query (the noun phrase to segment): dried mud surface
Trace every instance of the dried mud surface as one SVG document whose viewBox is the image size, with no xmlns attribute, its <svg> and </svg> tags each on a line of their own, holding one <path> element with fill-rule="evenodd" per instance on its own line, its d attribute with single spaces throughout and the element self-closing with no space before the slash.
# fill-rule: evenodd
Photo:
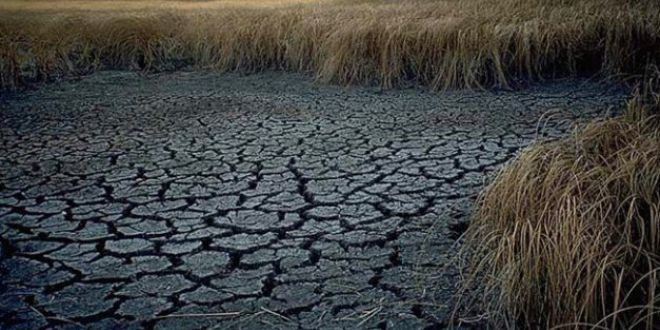
<svg viewBox="0 0 660 330">
<path fill-rule="evenodd" d="M 127 72 L 99 72 L 80 81 L 51 84 L 36 91 L 0 96 L 0 329 L 90 328 L 95 329 L 136 328 L 173 329 L 206 328 L 367 328 L 394 329 L 446 327 L 458 273 L 451 266 L 460 234 L 465 230 L 474 199 L 489 174 L 538 136 L 560 137 L 577 120 L 606 115 L 609 107 L 621 105 L 627 92 L 615 86 L 570 80 L 546 83 L 515 92 L 455 91 L 433 93 L 417 89 L 383 91 L 373 88 L 345 88 L 315 84 L 301 75 L 276 73 L 249 75 L 180 72 L 143 77 Z"/>
</svg>

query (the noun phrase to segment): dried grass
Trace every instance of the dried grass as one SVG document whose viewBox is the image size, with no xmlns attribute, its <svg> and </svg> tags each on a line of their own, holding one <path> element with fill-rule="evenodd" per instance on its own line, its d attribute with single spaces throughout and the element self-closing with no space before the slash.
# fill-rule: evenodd
<svg viewBox="0 0 660 330">
<path fill-rule="evenodd" d="M 645 64 L 658 62 L 660 55 L 660 3 L 650 0 L 440 0 L 382 1 L 295 0 L 142 1 L 66 1 L 7 0 L 0 3 L 0 88 L 11 88 L 55 77 L 77 75 L 104 68 L 153 71 L 173 69 L 188 65 L 223 71 L 238 70 L 248 72 L 267 70 L 302 71 L 312 73 L 322 80 L 344 84 L 379 84 L 388 88 L 416 82 L 433 88 L 510 86 L 520 80 L 579 74 L 599 73 L 604 76 L 640 73 Z"/>
<path fill-rule="evenodd" d="M 536 144 L 528 148 L 514 161 L 504 168 L 482 194 L 473 221 L 467 231 L 463 254 L 469 257 L 471 274 L 464 282 L 464 288 L 476 289 L 471 295 L 478 294 L 491 323 L 498 328 L 522 328 L 660 329 L 660 117 L 660 94 L 651 92 L 656 88 L 651 87 L 639 93 L 630 101 L 626 116 L 596 121 L 576 130 L 573 135 L 557 141 Z"/>
</svg>

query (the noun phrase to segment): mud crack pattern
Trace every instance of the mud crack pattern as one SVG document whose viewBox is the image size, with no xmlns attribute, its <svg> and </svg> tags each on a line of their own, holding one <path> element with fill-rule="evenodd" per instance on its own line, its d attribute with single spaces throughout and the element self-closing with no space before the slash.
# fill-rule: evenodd
<svg viewBox="0 0 660 330">
<path fill-rule="evenodd" d="M 0 214 L 0 329 L 68 328 L 143 328 L 166 329 L 199 328 L 440 328 L 445 326 L 458 275 L 447 266 L 456 252 L 456 240 L 465 228 L 471 206 L 487 175 L 538 136 L 561 136 L 576 119 L 605 115 L 609 106 L 620 105 L 626 92 L 616 87 L 573 81 L 553 82 L 521 92 L 449 92 L 436 94 L 414 89 L 384 92 L 370 88 L 343 88 L 313 84 L 303 76 L 282 74 L 220 75 L 190 72 L 141 77 L 131 73 L 105 72 L 74 82 L 54 84 L 32 92 L 1 97 Z M 231 313 L 222 317 L 199 316 L 210 313 Z"/>
</svg>

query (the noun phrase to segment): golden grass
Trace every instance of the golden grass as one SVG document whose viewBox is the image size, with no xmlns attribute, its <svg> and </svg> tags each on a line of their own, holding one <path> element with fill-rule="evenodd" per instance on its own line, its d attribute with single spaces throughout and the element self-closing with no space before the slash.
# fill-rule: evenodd
<svg viewBox="0 0 660 330">
<path fill-rule="evenodd" d="M 407 1 L 289 0 L 143 1 L 8 0 L 0 2 L 0 88 L 13 88 L 31 81 L 86 73 L 97 69 L 112 68 L 147 70 L 168 70 L 188 65 L 221 71 L 236 70 L 250 72 L 264 70 L 308 71 L 323 80 L 341 83 L 376 83 L 388 88 L 412 82 L 427 85 L 434 89 L 453 87 L 509 86 L 521 79 L 537 79 L 559 75 L 600 73 L 605 76 L 640 73 L 645 64 L 658 62 L 660 55 L 660 4 L 654 0 L 415 0 Z"/>
<path fill-rule="evenodd" d="M 0 3 L 0 11 L 13 12 L 23 14 L 48 14 L 67 15 L 73 13 L 98 14 L 136 14 L 140 15 L 149 14 L 155 11 L 193 11 L 224 10 L 230 8 L 274 8 L 289 7 L 304 4 L 320 4 L 323 0 L 212 0 L 208 1 L 182 0 L 53 0 L 5 0 Z"/>
<path fill-rule="evenodd" d="M 515 328 L 660 329 L 660 117 L 660 94 L 648 92 L 636 95 L 630 102 L 626 116 L 593 122 L 575 131 L 573 135 L 557 141 L 536 144 L 528 148 L 514 161 L 504 168 L 482 194 L 472 222 L 467 232 L 463 253 L 469 256 L 471 275 L 464 281 L 464 288 L 476 289 L 493 325 L 499 328 Z"/>
<path fill-rule="evenodd" d="M 29 82 L 81 74 L 107 68 L 159 71 L 187 66 L 224 71 L 288 70 L 313 73 L 322 80 L 344 84 L 377 83 L 387 88 L 415 82 L 432 88 L 510 86 L 521 80 L 594 73 L 609 76 L 641 74 L 648 65 L 660 63 L 660 2 L 653 0 L 413 0 L 409 1 L 271 0 L 164 1 L 8 0 L 0 2 L 0 89 L 17 88 Z M 660 288 L 660 120 L 645 113 L 659 104 L 657 95 L 652 107 L 641 96 L 630 102 L 628 116 L 598 121 L 576 131 L 573 136 L 559 141 L 534 145 L 500 173 L 482 196 L 464 248 L 473 258 L 473 277 L 490 300 L 486 307 L 495 326 L 542 328 L 561 326 L 573 328 L 588 324 L 597 328 L 659 328 Z"/>
</svg>

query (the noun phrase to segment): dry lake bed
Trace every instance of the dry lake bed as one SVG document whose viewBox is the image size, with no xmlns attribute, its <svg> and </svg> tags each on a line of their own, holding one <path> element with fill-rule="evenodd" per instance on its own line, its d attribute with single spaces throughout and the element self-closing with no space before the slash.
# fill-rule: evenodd
<svg viewBox="0 0 660 330">
<path fill-rule="evenodd" d="M 446 327 L 458 279 L 455 263 L 457 239 L 466 228 L 474 199 L 490 174 L 536 138 L 564 136 L 577 120 L 607 116 L 611 108 L 623 104 L 628 91 L 608 84 L 573 80 L 547 82 L 518 91 L 451 91 L 435 93 L 416 88 L 386 91 L 363 87 L 345 88 L 314 83 L 304 75 L 276 73 L 248 75 L 183 72 L 143 76 L 125 72 L 101 72 L 77 81 L 48 84 L 36 90 L 0 95 L 0 329 L 229 328 L 367 328 L 394 329 Z"/>
</svg>

